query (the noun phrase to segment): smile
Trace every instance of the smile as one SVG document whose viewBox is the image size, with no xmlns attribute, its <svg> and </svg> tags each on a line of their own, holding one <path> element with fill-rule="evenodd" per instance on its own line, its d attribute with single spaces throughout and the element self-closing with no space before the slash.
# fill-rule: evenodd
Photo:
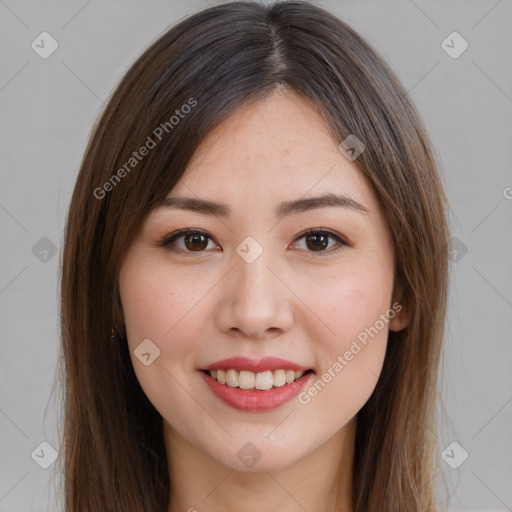
<svg viewBox="0 0 512 512">
<path fill-rule="evenodd" d="M 305 371 L 299 371 L 279 369 L 272 371 L 267 371 L 256 373 L 249 371 L 232 369 L 224 370 L 213 370 L 208 372 L 211 377 L 218 382 L 233 388 L 237 388 L 245 390 L 258 390 L 265 391 L 283 386 L 291 383 L 297 380 L 304 375 Z"/>
<path fill-rule="evenodd" d="M 314 373 L 312 369 L 278 358 L 265 358 L 259 361 L 236 357 L 219 361 L 200 370 L 203 379 L 214 396 L 232 408 L 243 411 L 255 412 L 272 410 L 286 404 L 299 394 Z"/>
</svg>

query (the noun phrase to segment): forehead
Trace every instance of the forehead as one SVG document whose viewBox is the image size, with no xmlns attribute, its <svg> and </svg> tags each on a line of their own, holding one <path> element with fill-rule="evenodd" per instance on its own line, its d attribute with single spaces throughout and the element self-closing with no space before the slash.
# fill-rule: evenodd
<svg viewBox="0 0 512 512">
<path fill-rule="evenodd" d="M 338 142 L 333 140 L 322 116 L 307 100 L 294 93 L 278 91 L 266 98 L 239 109 L 210 132 L 196 150 L 184 174 L 169 195 L 176 196 L 189 196 L 193 194 L 233 204 L 238 200 L 251 203 L 255 206 L 262 201 L 280 202 L 284 200 L 329 193 L 343 193 L 364 204 L 370 210 L 378 208 L 371 189 L 360 171 L 338 148 Z"/>
</svg>

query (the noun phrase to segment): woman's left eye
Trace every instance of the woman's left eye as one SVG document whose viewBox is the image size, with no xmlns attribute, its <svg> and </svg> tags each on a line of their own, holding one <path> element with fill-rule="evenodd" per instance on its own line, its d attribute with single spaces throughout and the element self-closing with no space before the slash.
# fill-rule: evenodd
<svg viewBox="0 0 512 512">
<path fill-rule="evenodd" d="M 319 252 L 324 253 L 328 252 L 330 254 L 338 251 L 344 246 L 350 247 L 350 243 L 339 235 L 328 230 L 309 229 L 295 240 L 304 239 L 307 248 L 315 247 L 318 248 L 311 251 L 312 252 Z M 333 246 L 338 245 L 336 249 L 332 251 L 326 251 L 322 249 L 332 248 Z M 329 245 L 329 239 L 335 240 L 337 244 Z M 320 250 L 316 249 L 320 248 Z"/>
<path fill-rule="evenodd" d="M 213 240 L 207 232 L 199 230 L 183 229 L 166 237 L 158 244 L 162 247 L 164 247 L 171 251 L 194 252 L 202 252 L 208 248 L 208 243 Z M 295 239 L 296 242 L 304 239 L 307 252 L 322 253 L 328 253 L 330 254 L 339 250 L 344 246 L 349 247 L 351 244 L 339 235 L 331 231 L 323 229 L 310 229 L 305 232 Z M 331 252 L 324 249 L 330 249 L 337 244 L 339 247 Z M 335 244 L 329 244 L 329 239 L 334 240 Z M 181 245 L 176 242 L 181 239 L 184 241 Z"/>
</svg>

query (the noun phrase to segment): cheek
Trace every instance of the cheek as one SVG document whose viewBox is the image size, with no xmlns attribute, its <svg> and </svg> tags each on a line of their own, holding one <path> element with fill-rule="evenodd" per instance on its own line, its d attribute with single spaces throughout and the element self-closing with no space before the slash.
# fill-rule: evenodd
<svg viewBox="0 0 512 512">
<path fill-rule="evenodd" d="M 322 418 L 322 410 L 331 409 L 333 426 L 345 423 L 358 412 L 372 394 L 381 372 L 386 352 L 389 327 L 389 312 L 393 283 L 392 265 L 383 266 L 377 262 L 365 262 L 365 266 L 356 264 L 348 265 L 338 275 L 343 277 L 324 281 L 323 286 L 308 296 L 308 303 L 315 305 L 315 312 L 329 328 L 322 328 L 323 336 L 309 336 L 314 342 L 312 349 L 317 355 L 319 374 L 315 376 L 316 385 L 311 385 L 302 396 L 300 402 L 304 404 L 312 402 L 310 412 L 314 411 Z"/>
<path fill-rule="evenodd" d="M 314 293 L 308 292 L 308 302 L 314 305 L 315 313 L 323 320 L 325 325 L 329 327 L 327 331 L 331 335 L 323 338 L 330 352 L 347 349 L 351 342 L 360 334 L 371 328 L 378 321 L 377 328 L 387 336 L 388 322 L 385 322 L 384 329 L 380 319 L 382 314 L 386 314 L 389 308 L 393 282 L 390 273 L 375 269 L 375 271 L 358 272 L 355 270 L 347 272 L 347 276 L 327 283 Z"/>
<path fill-rule="evenodd" d="M 313 349 L 319 357 L 318 361 L 320 370 L 310 384 L 299 397 L 299 403 L 304 405 L 319 429 L 330 428 L 334 431 L 354 417 L 367 401 L 374 390 L 381 372 L 386 352 L 389 324 L 389 299 L 392 287 L 392 279 L 377 279 L 375 275 L 366 280 L 361 276 L 336 282 L 317 297 L 310 296 L 311 303 L 320 304 L 320 315 L 329 328 L 324 336 L 316 338 Z M 332 412 L 328 415 L 324 414 L 327 410 Z"/>
<path fill-rule="evenodd" d="M 165 281 L 156 279 L 153 274 L 143 271 L 135 272 L 131 271 L 129 278 L 120 283 L 122 304 L 128 335 L 133 340 L 140 338 L 160 338 L 165 331 L 171 328 L 176 310 L 179 306 L 178 295 L 178 290 L 166 288 Z"/>
<path fill-rule="evenodd" d="M 120 279 L 120 290 L 126 326 L 129 349 L 133 367 L 138 380 L 146 395 L 161 415 L 167 418 L 173 418 L 177 424 L 188 419 L 185 412 L 190 410 L 190 393 L 183 391 L 183 384 L 194 370 L 198 349 L 196 340 L 200 339 L 200 332 L 204 325 L 199 318 L 204 312 L 201 299 L 208 290 L 208 283 L 194 280 L 193 276 L 175 275 L 166 268 L 164 273 L 157 261 L 146 260 L 143 265 L 132 265 L 124 277 Z M 160 350 L 158 356 L 147 366 L 138 359 L 136 348 L 147 338 Z M 181 411 L 181 420 L 176 415 L 176 411 Z"/>
<path fill-rule="evenodd" d="M 120 281 L 121 300 L 125 319 L 129 345 L 132 352 L 143 339 L 151 339 L 161 351 L 162 361 L 169 355 L 174 361 L 179 353 L 182 357 L 191 350 L 189 340 L 196 338 L 194 329 L 199 329 L 202 323 L 197 320 L 201 310 L 201 303 L 200 298 L 207 292 L 201 288 L 207 285 L 193 279 L 189 280 L 184 276 L 177 276 L 167 271 L 161 272 L 157 263 L 147 261 L 144 265 L 132 266 L 128 275 Z M 172 343 L 172 339 L 179 339 L 181 343 Z"/>
</svg>

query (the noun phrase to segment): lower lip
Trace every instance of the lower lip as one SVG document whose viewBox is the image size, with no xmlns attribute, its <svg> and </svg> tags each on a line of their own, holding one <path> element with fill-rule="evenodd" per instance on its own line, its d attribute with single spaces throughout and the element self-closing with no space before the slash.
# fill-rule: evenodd
<svg viewBox="0 0 512 512">
<path fill-rule="evenodd" d="M 280 387 L 265 391 L 249 391 L 236 388 L 220 383 L 204 372 L 201 373 L 206 383 L 215 396 L 228 405 L 236 409 L 244 411 L 266 411 L 278 408 L 291 400 L 298 395 L 305 386 L 313 372 L 304 375 L 295 381 Z"/>
</svg>

